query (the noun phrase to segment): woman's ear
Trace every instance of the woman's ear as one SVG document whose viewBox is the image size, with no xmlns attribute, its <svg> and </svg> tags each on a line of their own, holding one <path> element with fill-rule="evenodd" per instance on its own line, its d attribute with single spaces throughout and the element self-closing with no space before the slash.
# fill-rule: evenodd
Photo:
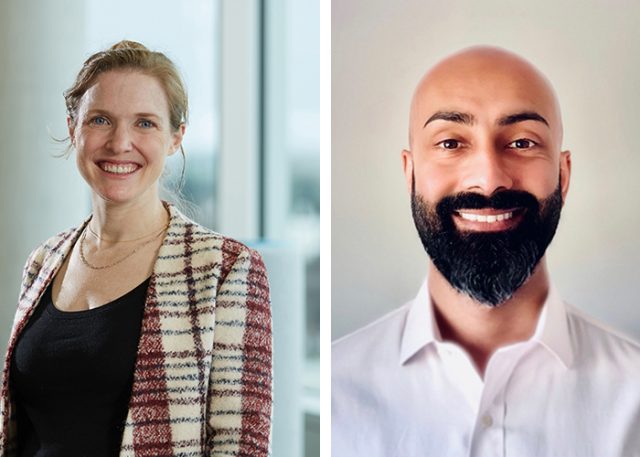
<svg viewBox="0 0 640 457">
<path fill-rule="evenodd" d="M 67 124 L 69 136 L 71 143 L 71 144 L 75 146 L 75 135 L 74 137 L 75 129 L 75 123 L 71 117 L 67 115 Z"/>
<path fill-rule="evenodd" d="M 179 150 L 183 139 L 186 128 L 186 126 L 183 122 L 179 127 L 173 134 L 172 148 L 171 149 L 168 155 L 170 156 L 172 155 Z"/>
</svg>

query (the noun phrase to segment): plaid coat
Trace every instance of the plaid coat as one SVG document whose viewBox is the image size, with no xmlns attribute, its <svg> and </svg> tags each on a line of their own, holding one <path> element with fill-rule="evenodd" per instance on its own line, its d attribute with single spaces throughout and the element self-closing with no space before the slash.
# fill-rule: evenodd
<svg viewBox="0 0 640 457">
<path fill-rule="evenodd" d="M 269 451 L 272 394 L 271 325 L 268 284 L 265 269 L 259 254 L 238 242 L 210 231 L 189 220 L 173 207 L 169 206 L 171 218 L 169 228 L 158 253 L 147 293 L 132 389 L 120 453 L 120 457 L 201 456 L 267 456 Z M 40 299 L 87 224 L 88 218 L 81 226 L 51 238 L 32 253 L 25 267 L 19 301 L 7 352 L 0 398 L 0 456 L 9 457 L 15 454 L 16 426 L 9 384 L 11 356 L 19 336 Z"/>
</svg>

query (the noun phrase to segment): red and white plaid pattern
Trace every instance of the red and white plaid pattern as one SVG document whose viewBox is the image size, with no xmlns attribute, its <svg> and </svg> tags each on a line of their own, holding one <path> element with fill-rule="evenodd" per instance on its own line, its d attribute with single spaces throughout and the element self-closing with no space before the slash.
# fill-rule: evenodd
<svg viewBox="0 0 640 457">
<path fill-rule="evenodd" d="M 264 265 L 258 253 L 235 241 L 208 230 L 189 220 L 174 207 L 169 206 L 171 217 L 169 228 L 158 254 L 147 294 L 132 391 L 120 455 L 124 457 L 199 456 L 267 456 L 269 452 L 272 398 L 272 340 L 268 282 Z M 88 218 L 81 226 L 51 238 L 32 253 L 25 267 L 19 301 L 6 357 L 0 401 L 0 457 L 10 457 L 15 454 L 16 426 L 9 386 L 10 359 L 17 340 L 37 304 L 85 227 Z"/>
</svg>

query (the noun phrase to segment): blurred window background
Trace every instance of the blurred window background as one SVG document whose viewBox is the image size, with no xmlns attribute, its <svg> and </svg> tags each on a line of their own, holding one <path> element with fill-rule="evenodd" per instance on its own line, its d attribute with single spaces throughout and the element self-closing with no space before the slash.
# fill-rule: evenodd
<svg viewBox="0 0 640 457">
<path fill-rule="evenodd" d="M 218 163 L 220 154 L 220 19 L 221 0 L 198 0 L 178 1 L 138 0 L 134 2 L 119 0 L 107 2 L 96 0 L 86 0 L 85 52 L 87 56 L 104 49 L 123 39 L 139 41 L 152 50 L 163 52 L 175 63 L 185 82 L 189 98 L 189 122 L 183 145 L 186 157 L 184 196 L 198 207 L 191 216 L 198 222 L 215 230 L 219 230 L 216 209 Z M 165 180 L 167 187 L 171 188 L 178 184 L 183 162 L 181 154 L 175 154 L 168 159 Z"/>
<path fill-rule="evenodd" d="M 138 41 L 172 58 L 183 76 L 189 93 L 190 117 L 184 144 L 186 161 L 184 194 L 187 214 L 201 224 L 251 245 L 262 253 L 269 272 L 274 320 L 274 403 L 273 456 L 312 457 L 319 455 L 319 0 L 122 0 L 77 2 L 73 0 L 7 0 L 0 5 L 0 26 L 5 25 L 0 57 L 3 73 L 0 82 L 5 127 L 13 117 L 23 124 L 13 131 L 24 134 L 6 147 L 25 157 L 3 156 L 0 169 L 1 195 L 0 210 L 19 212 L 14 218 L 31 229 L 20 231 L 4 217 L 0 227 L 2 242 L 11 248 L 0 268 L 0 283 L 4 288 L 0 308 L 2 348 L 4 352 L 18 291 L 20 269 L 29 251 L 45 238 L 58 231 L 78 224 L 90 210 L 89 191 L 76 172 L 74 161 L 50 157 L 61 149 L 49 138 L 66 136 L 62 91 L 68 88 L 85 58 L 123 39 Z M 165 180 L 168 188 L 179 179 L 184 161 L 175 153 L 168 162 Z M 45 219 L 35 228 L 31 227 L 37 207 L 56 207 L 60 200 L 65 202 L 54 218 Z M 6 194 L 9 189 L 15 194 L 27 176 L 44 176 L 43 186 L 25 186 L 25 193 L 17 201 Z M 38 31 L 26 39 L 20 29 Z M 55 181 L 55 190 L 45 191 Z"/>
</svg>

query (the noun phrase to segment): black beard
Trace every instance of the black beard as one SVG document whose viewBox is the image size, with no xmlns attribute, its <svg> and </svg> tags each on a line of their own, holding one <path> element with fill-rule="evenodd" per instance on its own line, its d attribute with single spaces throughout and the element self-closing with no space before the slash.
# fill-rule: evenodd
<svg viewBox="0 0 640 457">
<path fill-rule="evenodd" d="M 540 201 L 528 192 L 507 190 L 498 192 L 489 197 L 474 193 L 461 193 L 441 199 L 434 207 L 415 193 L 415 182 L 412 186 L 411 204 L 414 221 L 424 247 L 436 267 L 454 288 L 478 302 L 494 307 L 504 303 L 526 282 L 543 256 L 555 233 L 560 217 L 562 206 L 562 195 L 560 185 L 547 197 Z M 453 218 L 457 209 L 478 209 L 483 208 L 503 209 L 522 208 L 524 217 L 514 229 L 497 232 L 461 232 L 456 228 Z"/>
</svg>

